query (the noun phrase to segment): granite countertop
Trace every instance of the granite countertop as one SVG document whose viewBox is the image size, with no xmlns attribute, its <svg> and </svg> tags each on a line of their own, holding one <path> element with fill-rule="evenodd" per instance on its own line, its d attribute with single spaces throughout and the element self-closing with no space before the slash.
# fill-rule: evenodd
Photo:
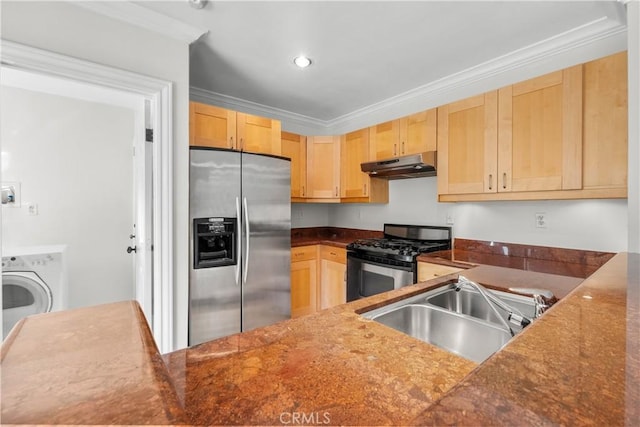
<svg viewBox="0 0 640 427">
<path fill-rule="evenodd" d="M 384 233 L 380 231 L 365 230 L 331 227 L 313 227 L 309 228 L 298 228 L 292 229 L 291 236 L 291 247 L 297 247 L 311 245 L 324 245 L 345 248 L 350 243 L 358 239 L 369 238 L 379 238 L 383 237 Z"/>
<path fill-rule="evenodd" d="M 640 254 L 619 254 L 517 337 L 411 423 L 421 425 L 638 425 L 640 421 Z"/>
<path fill-rule="evenodd" d="M 296 418 L 305 424 L 394 425 L 476 425 L 553 424 L 638 425 L 640 416 L 640 254 L 619 254 L 576 288 L 501 350 L 479 365 L 361 317 L 357 314 L 402 299 L 455 278 L 455 274 L 356 301 L 313 314 L 164 355 L 164 365 L 148 342 L 148 328 L 134 302 L 35 316 L 22 322 L 2 347 L 2 420 L 6 423 L 182 423 L 205 424 L 292 424 Z M 493 287 L 509 287 L 511 283 L 495 283 Z"/>
<path fill-rule="evenodd" d="M 549 247 L 490 241 L 484 241 L 455 238 L 452 250 L 427 253 L 419 256 L 418 261 L 454 266 L 462 268 L 483 264 L 537 272 L 554 274 L 582 278 L 586 278 L 597 270 L 606 262 L 613 257 L 614 253 Z"/>
<path fill-rule="evenodd" d="M 180 399 L 195 424 L 272 425 L 289 421 L 293 413 L 315 414 L 335 425 L 375 425 L 406 424 L 416 417 L 476 367 L 474 363 L 398 333 L 375 322 L 368 321 L 343 307 L 296 319 L 280 325 L 238 335 L 166 355 L 165 360 Z"/>
<path fill-rule="evenodd" d="M 31 316 L 21 320 L 2 343 L 1 376 L 1 418 L 3 424 L 185 424 L 190 422 L 179 401 L 141 310 L 135 301 L 124 302 Z"/>
<path fill-rule="evenodd" d="M 306 237 L 304 238 L 296 238 L 291 240 L 291 246 L 292 248 L 304 246 L 315 245 L 323 245 L 336 247 L 341 248 L 346 248 L 348 244 L 354 241 L 354 239 L 346 237 L 323 238 L 313 237 Z"/>
</svg>

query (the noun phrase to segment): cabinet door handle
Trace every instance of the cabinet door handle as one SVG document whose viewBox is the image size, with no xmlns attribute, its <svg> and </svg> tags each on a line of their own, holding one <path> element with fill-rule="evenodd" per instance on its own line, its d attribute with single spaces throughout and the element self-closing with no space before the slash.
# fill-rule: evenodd
<svg viewBox="0 0 640 427">
<path fill-rule="evenodd" d="M 368 194 L 367 193 L 367 185 L 365 182 L 364 187 L 364 195 Z"/>
<path fill-rule="evenodd" d="M 335 196 L 338 197 L 338 188 L 336 185 L 335 190 Z"/>
<path fill-rule="evenodd" d="M 404 156 L 405 153 L 405 141 L 402 141 L 401 151 Z"/>
<path fill-rule="evenodd" d="M 397 145 L 398 144 L 394 143 L 394 156 L 397 155 Z"/>
<path fill-rule="evenodd" d="M 507 175 L 505 171 L 503 174 L 503 189 L 506 189 L 507 187 Z"/>
<path fill-rule="evenodd" d="M 240 143 L 238 148 L 241 150 L 244 150 L 244 145 L 243 138 L 240 138 Z"/>
<path fill-rule="evenodd" d="M 231 149 L 235 149 L 236 147 L 234 145 L 234 140 L 232 136 L 230 138 L 230 147 Z"/>
<path fill-rule="evenodd" d="M 305 195 L 305 187 L 303 184 L 302 189 L 302 197 L 306 196 Z"/>
<path fill-rule="evenodd" d="M 336 256 L 338 255 L 334 252 L 330 252 L 330 255 L 335 256 Z"/>
<path fill-rule="evenodd" d="M 492 174 L 489 174 L 489 190 L 492 190 Z"/>
</svg>

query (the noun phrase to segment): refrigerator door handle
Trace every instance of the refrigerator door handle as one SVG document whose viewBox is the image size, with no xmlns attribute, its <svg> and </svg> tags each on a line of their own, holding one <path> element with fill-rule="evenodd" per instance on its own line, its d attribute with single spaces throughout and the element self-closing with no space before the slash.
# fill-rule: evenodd
<svg viewBox="0 0 640 427">
<path fill-rule="evenodd" d="M 243 283 L 246 284 L 248 272 L 249 257 L 250 241 L 250 235 L 249 216 L 247 202 L 247 198 L 245 197 L 243 198 L 244 208 L 245 221 L 246 241 L 246 253 L 244 269 L 243 274 Z"/>
<path fill-rule="evenodd" d="M 241 225 L 240 202 L 239 197 L 236 197 L 237 231 L 236 229 L 237 235 L 237 245 L 236 252 L 239 256 L 240 252 L 240 248 L 242 247 Z M 238 259 L 235 265 L 235 281 L 236 285 L 239 285 L 241 260 Z"/>
</svg>

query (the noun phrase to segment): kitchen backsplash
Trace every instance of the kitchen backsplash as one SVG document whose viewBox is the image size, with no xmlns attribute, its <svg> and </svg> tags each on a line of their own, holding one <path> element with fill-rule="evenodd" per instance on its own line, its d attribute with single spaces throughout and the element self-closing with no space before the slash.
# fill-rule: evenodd
<svg viewBox="0 0 640 427">
<path fill-rule="evenodd" d="M 604 200 L 521 201 L 511 202 L 443 203 L 437 202 L 437 177 L 390 181 L 389 204 L 292 204 L 292 227 L 304 227 L 327 226 L 376 230 L 382 230 L 383 223 L 398 223 L 440 225 L 447 225 L 447 220 L 451 218 L 454 237 L 482 240 L 612 252 L 618 252 L 627 250 L 627 201 L 618 199 Z M 535 213 L 545 213 L 546 227 L 537 229 L 535 222 Z"/>
</svg>

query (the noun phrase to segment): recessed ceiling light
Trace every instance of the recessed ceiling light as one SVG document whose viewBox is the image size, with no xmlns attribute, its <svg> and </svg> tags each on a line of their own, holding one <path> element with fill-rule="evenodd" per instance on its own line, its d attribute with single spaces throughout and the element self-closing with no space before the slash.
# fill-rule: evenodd
<svg viewBox="0 0 640 427">
<path fill-rule="evenodd" d="M 201 9 L 205 7 L 207 5 L 208 1 L 209 0 L 188 0 L 191 6 L 192 7 L 196 9 Z"/>
<path fill-rule="evenodd" d="M 295 65 L 296 65 L 301 68 L 305 68 L 312 64 L 312 60 L 305 56 L 297 56 L 299 57 L 295 57 L 293 61 Z"/>
</svg>

